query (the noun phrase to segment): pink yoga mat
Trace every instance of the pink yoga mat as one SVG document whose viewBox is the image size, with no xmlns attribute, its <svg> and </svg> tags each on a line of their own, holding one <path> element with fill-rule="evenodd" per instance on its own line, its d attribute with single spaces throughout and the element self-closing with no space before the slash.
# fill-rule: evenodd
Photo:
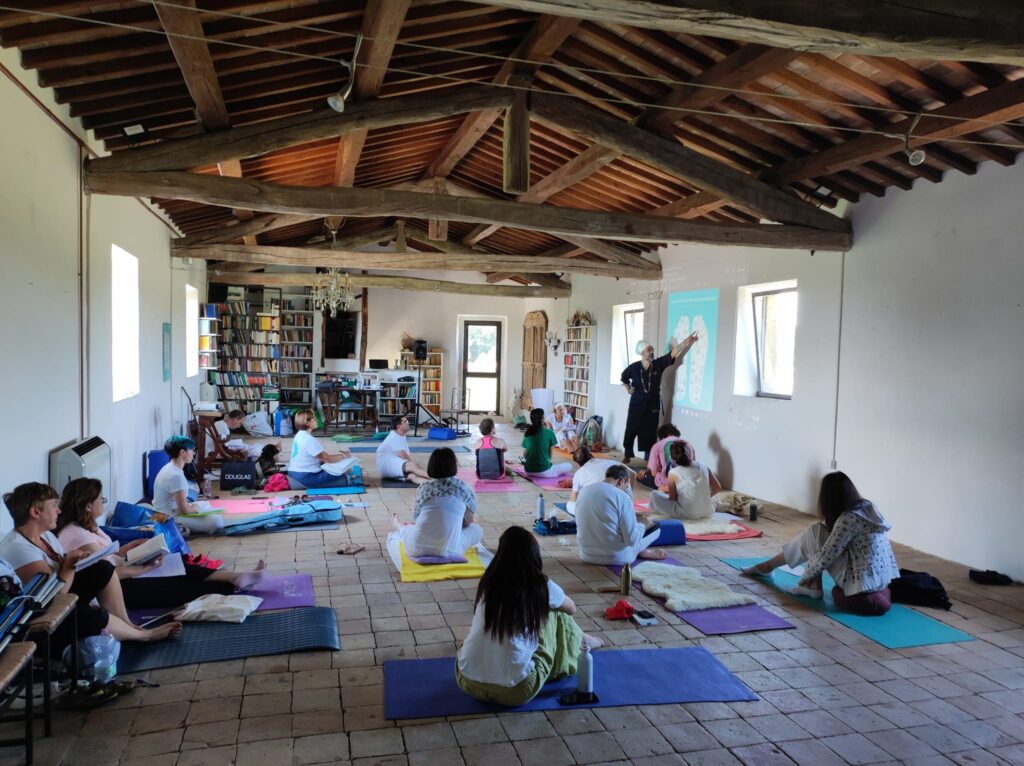
<svg viewBox="0 0 1024 766">
<path fill-rule="evenodd" d="M 512 470 L 514 473 L 540 487 L 545 490 L 552 491 L 570 491 L 567 489 L 564 490 L 558 486 L 560 480 L 564 478 L 571 478 L 571 474 L 567 474 L 559 477 L 539 477 L 527 475 L 524 469 L 518 467 Z"/>
<path fill-rule="evenodd" d="M 267 513 L 270 509 L 268 504 L 273 502 L 277 505 L 281 505 L 289 499 L 292 495 L 270 496 L 260 495 L 261 500 L 250 497 L 235 497 L 215 499 L 210 501 L 211 506 L 216 509 L 222 509 L 227 514 L 256 514 Z"/>
<path fill-rule="evenodd" d="M 468 484 L 478 493 L 509 493 L 524 492 L 523 488 L 516 484 L 512 477 L 507 475 L 503 479 L 497 480 L 484 480 L 477 478 L 475 469 L 469 468 L 460 468 L 457 476 Z"/>
</svg>

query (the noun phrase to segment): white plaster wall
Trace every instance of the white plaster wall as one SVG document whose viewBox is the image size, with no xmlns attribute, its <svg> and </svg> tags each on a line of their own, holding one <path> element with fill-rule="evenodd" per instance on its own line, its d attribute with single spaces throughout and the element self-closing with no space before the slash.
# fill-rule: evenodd
<svg viewBox="0 0 1024 766">
<path fill-rule="evenodd" d="M 884 199 L 865 200 L 854 209 L 855 246 L 847 258 L 839 404 L 838 461 L 866 496 L 874 500 L 894 525 L 893 536 L 901 542 L 976 567 L 997 569 L 1024 580 L 1020 540 L 1024 537 L 1024 516 L 1020 500 L 1024 461 L 1024 260 L 1021 243 L 1024 226 L 1024 168 L 984 163 L 974 178 L 950 173 L 940 185 L 918 182 L 911 192 L 889 192 Z"/>
</svg>

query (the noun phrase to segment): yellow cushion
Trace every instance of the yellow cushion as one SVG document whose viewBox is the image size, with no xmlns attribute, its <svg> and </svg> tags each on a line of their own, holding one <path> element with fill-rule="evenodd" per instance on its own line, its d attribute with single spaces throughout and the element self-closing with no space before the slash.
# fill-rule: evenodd
<svg viewBox="0 0 1024 766">
<path fill-rule="evenodd" d="M 406 582 L 424 582 L 451 579 L 479 578 L 483 573 L 485 569 L 474 546 L 468 549 L 464 553 L 467 563 L 457 564 L 441 564 L 423 565 L 413 561 L 406 554 L 404 542 L 400 542 L 399 547 L 401 562 L 401 581 Z"/>
</svg>

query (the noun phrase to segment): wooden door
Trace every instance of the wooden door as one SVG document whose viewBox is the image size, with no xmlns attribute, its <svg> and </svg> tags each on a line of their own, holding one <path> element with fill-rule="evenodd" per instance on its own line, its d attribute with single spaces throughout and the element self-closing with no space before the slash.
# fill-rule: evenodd
<svg viewBox="0 0 1024 766">
<path fill-rule="evenodd" d="M 527 409 L 532 407 L 531 389 L 546 387 L 546 368 L 547 350 L 545 344 L 545 336 L 548 326 L 547 314 L 542 311 L 535 311 L 527 314 L 524 319 L 523 332 L 522 390 L 521 399 L 521 406 Z"/>
</svg>

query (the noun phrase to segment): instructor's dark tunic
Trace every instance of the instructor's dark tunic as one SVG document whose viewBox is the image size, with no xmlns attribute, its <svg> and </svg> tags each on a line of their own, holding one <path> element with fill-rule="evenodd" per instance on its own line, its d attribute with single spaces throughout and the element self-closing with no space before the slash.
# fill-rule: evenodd
<svg viewBox="0 0 1024 766">
<path fill-rule="evenodd" d="M 643 369 L 642 362 L 638 361 L 630 365 L 622 372 L 621 381 L 634 389 L 630 399 L 624 441 L 624 452 L 627 457 L 633 456 L 633 440 L 637 439 L 639 452 L 647 452 L 655 444 L 661 404 L 660 395 L 661 380 L 663 371 L 674 364 L 674 359 L 670 353 L 654 359 L 647 370 Z"/>
</svg>

